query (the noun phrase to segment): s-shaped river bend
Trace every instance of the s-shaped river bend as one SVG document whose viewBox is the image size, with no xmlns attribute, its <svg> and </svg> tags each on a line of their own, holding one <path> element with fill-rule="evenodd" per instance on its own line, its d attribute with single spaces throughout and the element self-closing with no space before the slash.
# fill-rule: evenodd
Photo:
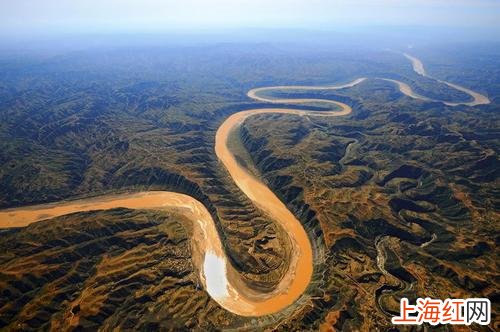
<svg viewBox="0 0 500 332">
<path fill-rule="evenodd" d="M 241 191 L 260 209 L 281 226 L 290 238 L 293 254 L 286 273 L 273 291 L 264 293 L 248 288 L 242 277 L 229 262 L 222 245 L 214 220 L 204 205 L 193 197 L 180 193 L 165 191 L 151 191 L 128 194 L 112 195 L 9 209 L 0 211 L 0 228 L 17 227 L 26 226 L 34 222 L 76 212 L 111 209 L 120 207 L 134 209 L 175 210 L 192 221 L 192 260 L 198 271 L 202 284 L 211 297 L 227 310 L 241 316 L 261 316 L 276 313 L 291 305 L 304 293 L 310 282 L 313 271 L 313 253 L 309 238 L 301 223 L 263 181 L 255 176 L 240 164 L 228 147 L 228 138 L 230 133 L 238 128 L 248 117 L 259 114 L 281 113 L 302 116 L 343 116 L 352 112 L 351 107 L 338 101 L 318 99 L 278 99 L 262 96 L 262 92 L 274 90 L 335 90 L 353 87 L 367 79 L 359 78 L 348 84 L 333 86 L 281 86 L 258 88 L 249 91 L 248 96 L 252 99 L 273 104 L 301 104 L 315 102 L 327 103 L 335 107 L 336 111 L 316 111 L 274 107 L 254 109 L 241 111 L 228 117 L 217 130 L 215 142 L 215 153 Z M 488 98 L 478 93 L 451 83 L 443 82 L 472 96 L 474 101 L 466 103 L 445 103 L 451 106 L 462 104 L 472 106 L 489 103 Z M 412 88 L 398 80 L 386 80 L 396 84 L 402 93 L 416 99 L 431 100 L 413 92 Z M 412 63 L 415 71 L 422 75 L 426 75 L 421 60 L 405 54 Z"/>
</svg>

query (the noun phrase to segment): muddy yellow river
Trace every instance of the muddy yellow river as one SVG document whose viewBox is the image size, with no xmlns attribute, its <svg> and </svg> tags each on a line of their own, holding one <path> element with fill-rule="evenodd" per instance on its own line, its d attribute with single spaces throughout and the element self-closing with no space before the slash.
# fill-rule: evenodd
<svg viewBox="0 0 500 332">
<path fill-rule="evenodd" d="M 474 106 L 486 104 L 489 104 L 490 102 L 489 98 L 483 95 L 472 90 L 456 84 L 434 78 L 434 79 L 441 83 L 443 83 L 455 89 L 470 95 L 474 99 L 470 102 L 455 103 L 451 102 L 442 102 L 449 106 L 456 106 L 461 105 Z M 408 54 L 404 53 L 404 56 L 411 61 L 413 69 L 416 73 L 420 75 L 425 77 L 432 78 L 426 72 L 423 64 L 421 60 L 415 57 Z M 417 95 L 415 98 L 433 101 L 439 101 Z M 401 83 L 405 85 L 409 88 L 406 84 Z M 401 91 L 401 85 L 400 88 Z"/>
<path fill-rule="evenodd" d="M 212 217 L 204 205 L 190 196 L 174 192 L 160 191 L 151 191 L 128 194 L 110 195 L 72 201 L 68 201 L 2 210 L 0 214 L 0 228 L 17 227 L 26 226 L 34 222 L 76 212 L 111 209 L 121 207 L 135 209 L 173 210 L 184 215 L 192 222 L 193 236 L 191 243 L 193 261 L 199 272 L 199 276 L 204 287 L 211 297 L 227 310 L 242 316 L 260 316 L 278 312 L 292 304 L 303 294 L 310 282 L 313 271 L 313 254 L 311 244 L 307 234 L 300 222 L 289 210 L 283 202 L 258 178 L 237 162 L 235 157 L 228 147 L 228 139 L 232 131 L 236 130 L 248 117 L 259 114 L 280 113 L 301 116 L 341 116 L 349 114 L 352 110 L 348 105 L 333 100 L 313 99 L 278 99 L 262 96 L 263 92 L 271 90 L 330 90 L 350 88 L 363 82 L 367 78 L 359 78 L 347 84 L 334 86 L 282 86 L 258 88 L 249 91 L 248 96 L 253 99 L 272 104 L 291 104 L 295 105 L 314 102 L 333 105 L 334 111 L 313 111 L 274 107 L 246 110 L 233 114 L 223 122 L 216 133 L 215 146 L 216 155 L 236 184 L 249 199 L 270 218 L 280 225 L 289 236 L 293 251 L 288 269 L 276 288 L 272 292 L 263 293 L 249 288 L 228 260 Z M 474 98 L 473 102 L 461 104 L 472 106 L 489 103 L 488 98 L 470 90 L 454 84 L 442 82 L 469 94 Z M 407 84 L 393 80 L 386 80 L 396 84 L 402 93 L 413 98 L 431 100 L 415 93 Z M 423 64 L 416 58 L 405 55 L 412 62 L 414 70 L 421 75 L 425 75 Z M 461 103 L 446 103 L 452 107 Z"/>
</svg>

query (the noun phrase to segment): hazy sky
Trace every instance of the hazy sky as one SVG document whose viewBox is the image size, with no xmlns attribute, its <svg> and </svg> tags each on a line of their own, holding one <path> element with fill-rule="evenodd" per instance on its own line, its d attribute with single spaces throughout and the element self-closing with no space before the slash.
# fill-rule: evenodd
<svg viewBox="0 0 500 332">
<path fill-rule="evenodd" d="M 325 29 L 343 26 L 381 25 L 464 26 L 500 29 L 500 0 L 176 0 L 8 0 L 0 0 L 0 30 L 3 34 L 16 33 L 73 32 L 158 32 L 181 29 L 240 28 L 298 28 Z"/>
</svg>

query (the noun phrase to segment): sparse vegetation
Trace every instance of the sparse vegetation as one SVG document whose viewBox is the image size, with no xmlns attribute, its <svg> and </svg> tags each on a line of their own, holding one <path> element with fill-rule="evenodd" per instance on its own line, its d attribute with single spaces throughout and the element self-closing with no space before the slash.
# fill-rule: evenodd
<svg viewBox="0 0 500 332">
<path fill-rule="evenodd" d="M 179 216 L 140 211 L 116 210 L 77 214 L 0 233 L 0 327 L 14 330 L 41 327 L 176 329 L 257 326 L 280 330 L 319 328 L 351 329 L 386 328 L 401 296 L 429 296 L 444 298 L 456 295 L 498 297 L 496 237 L 499 217 L 499 89 L 484 88 L 493 104 L 472 108 L 416 101 L 404 96 L 389 81 L 369 80 L 347 90 L 285 93 L 286 97 L 333 98 L 347 103 L 355 109 L 350 116 L 341 118 L 296 117 L 289 115 L 262 115 L 249 118 L 238 133 L 241 161 L 254 163 L 254 168 L 306 226 L 319 257 L 306 303 L 298 303 L 293 314 L 255 320 L 239 318 L 219 308 L 198 285 L 189 258 L 188 233 Z M 251 286 L 269 290 L 277 284 L 287 266 L 287 237 L 243 196 L 219 164 L 213 151 L 215 130 L 227 116 L 240 110 L 264 106 L 245 97 L 251 87 L 299 84 L 316 85 L 348 81 L 359 76 L 397 78 L 413 86 L 421 94 L 452 101 L 468 100 L 459 92 L 414 74 L 405 58 L 389 52 L 352 53 L 330 49 L 299 51 L 292 46 L 221 45 L 216 47 L 181 47 L 82 52 L 40 60 L 5 60 L 0 63 L 0 204 L 2 208 L 122 191 L 150 189 L 182 190 L 201 200 L 216 218 L 230 259 Z M 500 87 L 500 79 L 480 70 L 473 76 L 475 65 L 466 55 L 459 60 L 468 73 L 462 83 L 477 89 L 481 80 Z M 452 68 L 436 67 L 434 76 L 456 77 Z M 381 270 L 375 257 L 385 254 L 385 263 Z M 498 68 L 500 56 L 489 58 Z"/>
</svg>

